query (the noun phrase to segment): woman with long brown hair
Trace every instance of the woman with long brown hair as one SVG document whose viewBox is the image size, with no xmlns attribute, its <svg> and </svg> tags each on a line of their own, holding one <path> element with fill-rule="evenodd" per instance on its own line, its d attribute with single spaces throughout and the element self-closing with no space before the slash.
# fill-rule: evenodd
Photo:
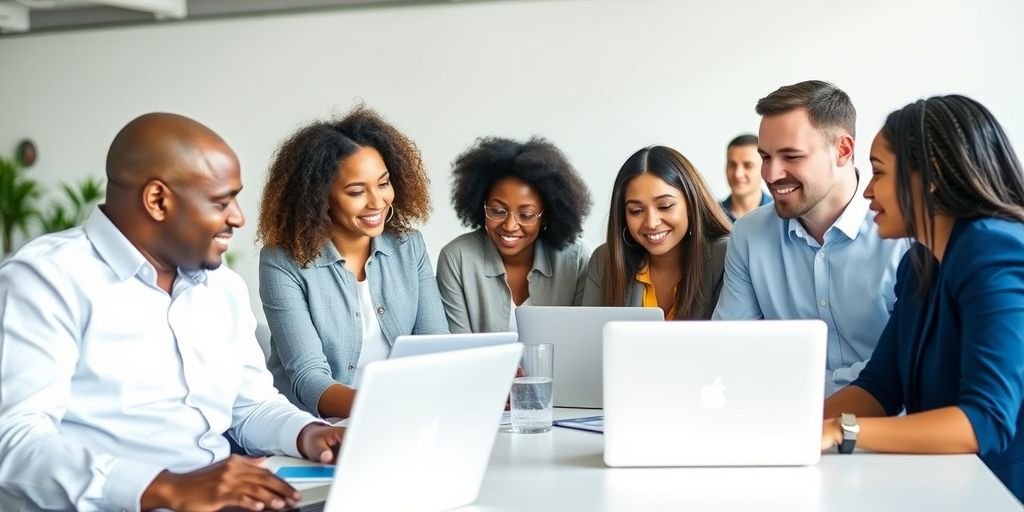
<svg viewBox="0 0 1024 512">
<path fill-rule="evenodd" d="M 731 226 L 697 169 L 679 151 L 663 146 L 651 146 L 637 151 L 623 164 L 614 182 L 606 243 L 596 249 L 589 262 L 583 305 L 660 307 L 668 319 L 710 319 L 721 290 L 726 249 Z"/>
</svg>

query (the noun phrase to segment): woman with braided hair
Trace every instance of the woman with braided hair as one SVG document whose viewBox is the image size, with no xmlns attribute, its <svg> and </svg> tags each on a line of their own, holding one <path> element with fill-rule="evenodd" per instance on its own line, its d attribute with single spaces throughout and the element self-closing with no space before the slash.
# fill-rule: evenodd
<svg viewBox="0 0 1024 512">
<path fill-rule="evenodd" d="M 983 105 L 967 97 L 952 95 L 918 101 L 890 114 L 871 146 L 872 179 L 864 194 L 869 200 L 882 238 L 910 237 L 915 243 L 898 268 L 894 309 L 869 362 L 858 379 L 826 400 L 822 449 L 838 446 L 843 454 L 857 446 L 876 452 L 921 453 L 976 453 L 1018 499 L 1024 499 L 1024 315 L 1024 171 L 1000 124 Z"/>
</svg>

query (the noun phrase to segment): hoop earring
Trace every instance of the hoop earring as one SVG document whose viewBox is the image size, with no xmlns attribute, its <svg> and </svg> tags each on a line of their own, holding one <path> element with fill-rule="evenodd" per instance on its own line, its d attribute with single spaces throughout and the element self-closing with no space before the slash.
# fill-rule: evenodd
<svg viewBox="0 0 1024 512">
<path fill-rule="evenodd" d="M 631 247 L 636 247 L 640 245 L 636 243 L 630 243 L 628 239 L 632 237 L 627 238 L 627 229 L 628 228 L 624 227 L 622 233 L 622 237 L 624 242 L 626 246 Z"/>
<path fill-rule="evenodd" d="M 389 222 L 394 217 L 395 211 L 393 204 L 391 204 L 390 206 L 389 204 L 391 212 L 389 216 L 385 219 L 385 223 Z"/>
</svg>

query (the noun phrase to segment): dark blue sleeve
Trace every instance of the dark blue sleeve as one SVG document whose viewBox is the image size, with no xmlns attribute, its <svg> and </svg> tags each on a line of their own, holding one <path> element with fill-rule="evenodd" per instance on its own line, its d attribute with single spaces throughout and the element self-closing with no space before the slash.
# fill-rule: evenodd
<svg viewBox="0 0 1024 512">
<path fill-rule="evenodd" d="M 959 392 L 959 405 L 970 421 L 982 456 L 1004 452 L 1014 437 L 1018 417 L 1024 397 L 1024 237 L 996 229 L 987 229 L 977 234 L 960 262 L 953 292 L 957 298 L 962 323 L 961 338 L 961 374 Z"/>
<path fill-rule="evenodd" d="M 916 280 L 913 275 L 912 250 L 904 255 L 897 270 L 896 281 L 894 288 L 896 300 L 885 327 L 882 332 L 870 359 L 857 378 L 852 384 L 863 389 L 873 396 L 890 416 L 898 414 L 905 406 L 904 388 L 898 356 L 900 308 L 905 302 L 904 293 L 913 293 L 916 288 Z"/>
</svg>

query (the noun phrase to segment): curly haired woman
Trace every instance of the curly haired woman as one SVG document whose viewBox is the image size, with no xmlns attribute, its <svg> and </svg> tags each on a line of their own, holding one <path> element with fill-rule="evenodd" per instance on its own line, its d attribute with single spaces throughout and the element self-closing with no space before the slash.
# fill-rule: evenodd
<svg viewBox="0 0 1024 512">
<path fill-rule="evenodd" d="M 581 304 L 589 252 L 579 239 L 583 221 L 591 207 L 590 195 L 586 185 L 560 150 L 544 139 L 534 138 L 523 143 L 503 138 L 482 138 L 455 160 L 453 171 L 452 203 L 462 223 L 475 230 L 456 238 L 442 249 L 438 259 L 437 277 L 450 329 L 454 332 L 516 331 L 514 309 L 521 305 L 565 306 Z"/>
<path fill-rule="evenodd" d="M 271 166 L 260 208 L 259 237 L 265 245 L 260 256 L 260 294 L 272 336 L 268 366 L 275 378 L 275 386 L 297 405 L 323 417 L 348 417 L 355 394 L 353 383 L 357 370 L 369 362 L 386 358 L 397 335 L 448 333 L 443 308 L 422 236 L 411 224 L 425 221 L 429 213 L 429 182 L 416 145 L 370 109 L 360 106 L 339 121 L 315 122 L 300 129 L 281 145 Z"/>
</svg>

